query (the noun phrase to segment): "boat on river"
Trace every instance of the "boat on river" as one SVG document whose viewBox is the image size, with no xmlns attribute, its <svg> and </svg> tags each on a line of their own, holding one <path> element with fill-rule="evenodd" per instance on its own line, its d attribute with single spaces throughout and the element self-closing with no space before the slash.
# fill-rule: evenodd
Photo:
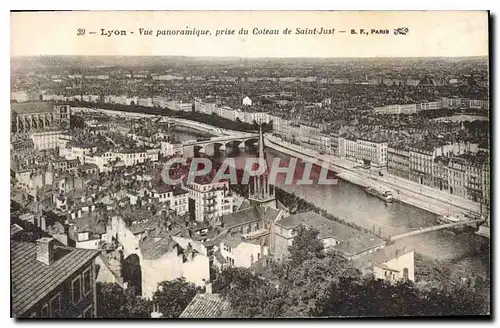
<svg viewBox="0 0 500 328">
<path fill-rule="evenodd" d="M 367 187 L 365 190 L 365 192 L 369 194 L 377 197 L 383 200 L 388 203 L 390 203 L 393 201 L 393 197 L 392 192 L 387 190 L 383 191 L 380 191 L 376 189 L 371 187 Z"/>
<path fill-rule="evenodd" d="M 458 223 L 462 220 L 456 216 L 448 215 L 444 215 L 438 218 L 438 223 L 441 224 Z"/>
<path fill-rule="evenodd" d="M 437 220 L 439 224 L 441 224 L 460 223 L 462 221 L 466 221 L 471 219 L 467 217 L 468 216 L 457 214 L 455 215 L 446 215 L 440 216 Z M 471 230 L 475 230 L 472 228 L 465 224 L 461 225 L 459 225 L 447 228 L 446 229 L 453 232 L 458 233 L 465 232 Z"/>
</svg>

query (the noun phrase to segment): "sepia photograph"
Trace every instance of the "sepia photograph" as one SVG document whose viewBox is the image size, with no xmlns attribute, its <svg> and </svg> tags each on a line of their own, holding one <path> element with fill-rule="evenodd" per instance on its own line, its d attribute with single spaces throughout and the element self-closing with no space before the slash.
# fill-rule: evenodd
<svg viewBox="0 0 500 328">
<path fill-rule="evenodd" d="M 491 319 L 491 189 L 490 12 L 484 11 L 24 11 L 10 12 L 10 314 L 17 319 L 263 319 L 460 318 Z"/>
</svg>

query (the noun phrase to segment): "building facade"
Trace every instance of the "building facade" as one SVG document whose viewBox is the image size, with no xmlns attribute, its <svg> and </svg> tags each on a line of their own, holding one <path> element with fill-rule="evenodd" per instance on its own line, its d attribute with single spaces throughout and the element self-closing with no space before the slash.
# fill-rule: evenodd
<svg viewBox="0 0 500 328">
<path fill-rule="evenodd" d="M 34 243 L 11 241 L 12 285 L 12 316 L 18 318 L 97 318 L 96 308 L 96 274 L 95 259 L 100 255 L 97 251 L 58 246 L 55 239 L 45 237 Z"/>
<path fill-rule="evenodd" d="M 433 187 L 461 198 L 468 199 L 485 204 L 489 204 L 489 166 L 487 158 L 468 154 L 463 154 L 456 156 L 449 157 L 441 156 L 435 158 L 433 168 Z"/>
<path fill-rule="evenodd" d="M 407 150 L 390 147 L 388 147 L 387 152 L 387 169 L 389 173 L 409 180 L 409 172 L 410 168 L 409 161 L 410 156 Z"/>
<path fill-rule="evenodd" d="M 268 254 L 268 247 L 258 244 L 251 243 L 243 240 L 237 236 L 227 235 L 220 241 L 220 254 L 226 261 L 226 263 L 230 266 L 249 268 L 255 263 Z"/>
<path fill-rule="evenodd" d="M 58 129 L 64 129 L 69 127 L 71 109 L 69 105 L 57 105 L 47 102 L 27 102 L 23 103 L 15 103 L 11 105 L 12 111 L 11 124 L 12 122 L 11 131 L 13 133 L 23 133 L 35 131 L 40 131 Z"/>
<path fill-rule="evenodd" d="M 430 150 L 426 150 L 417 148 L 409 148 L 409 170 L 410 168 L 409 176 L 411 181 L 428 186 L 432 186 L 432 173 L 434 158 L 434 151 Z"/>
<path fill-rule="evenodd" d="M 186 190 L 189 192 L 190 204 L 190 208 L 193 208 L 195 220 L 201 222 L 206 221 L 216 223 L 220 222 L 220 218 L 224 215 L 229 214 L 233 212 L 233 199 L 229 191 L 229 182 L 225 181 L 211 183 L 213 182 L 197 182 L 195 181 L 186 186 Z"/>
<path fill-rule="evenodd" d="M 68 142 L 72 139 L 71 135 L 63 133 L 62 131 L 46 131 L 44 132 L 35 132 L 31 133 L 31 138 L 33 142 L 35 150 L 41 150 L 54 149 L 60 147 L 65 147 Z"/>
<path fill-rule="evenodd" d="M 388 150 L 387 142 L 383 141 L 374 141 L 359 139 L 344 138 L 340 137 L 339 140 L 339 156 L 347 158 L 363 164 L 379 168 L 386 167 L 387 163 L 387 148 Z"/>
</svg>

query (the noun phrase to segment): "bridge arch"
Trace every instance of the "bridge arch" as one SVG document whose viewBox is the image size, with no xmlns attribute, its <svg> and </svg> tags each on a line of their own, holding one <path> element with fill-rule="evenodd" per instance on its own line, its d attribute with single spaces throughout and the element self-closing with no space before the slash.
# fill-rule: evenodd
<svg viewBox="0 0 500 328">
<path fill-rule="evenodd" d="M 227 141 L 224 144 L 226 148 L 229 146 L 234 147 L 235 144 L 237 148 L 242 142 L 242 140 L 240 139 L 232 139 Z"/>
<path fill-rule="evenodd" d="M 251 137 L 244 140 L 243 141 L 247 146 L 250 145 L 257 145 L 259 141 L 259 137 L 257 136 L 255 137 Z"/>
</svg>

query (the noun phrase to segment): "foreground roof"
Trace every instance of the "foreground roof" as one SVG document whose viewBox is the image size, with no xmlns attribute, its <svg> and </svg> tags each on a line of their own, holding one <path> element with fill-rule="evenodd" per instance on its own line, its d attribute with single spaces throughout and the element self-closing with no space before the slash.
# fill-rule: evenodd
<svg viewBox="0 0 500 328">
<path fill-rule="evenodd" d="M 20 232 L 24 230 L 23 228 L 16 224 L 11 224 L 10 233 L 11 237 Z"/>
<path fill-rule="evenodd" d="M 28 242 L 11 241 L 11 294 L 12 314 L 14 317 L 22 315 L 24 313 L 67 279 L 74 273 L 99 255 L 99 251 L 57 246 L 54 247 L 55 262 L 50 265 L 46 265 L 36 260 L 37 244 Z"/>
<path fill-rule="evenodd" d="M 219 294 L 212 294 L 206 293 L 204 294 L 198 294 L 195 296 L 184 310 L 180 316 L 180 318 L 227 318 L 231 317 L 231 310 L 229 302 L 223 300 Z"/>
<path fill-rule="evenodd" d="M 404 245 L 397 244 L 393 244 L 372 253 L 365 254 L 353 262 L 354 266 L 359 269 L 370 268 L 374 266 L 382 266 L 387 262 L 391 260 L 410 253 L 415 251 L 413 248 L 408 248 Z M 386 268 L 391 269 L 387 265 Z"/>
<path fill-rule="evenodd" d="M 365 233 L 360 233 L 353 237 L 348 239 L 333 247 L 337 250 L 348 256 L 353 256 L 381 246 L 383 246 L 387 243 L 384 240 L 374 235 Z"/>
<path fill-rule="evenodd" d="M 289 229 L 294 229 L 301 225 L 304 225 L 315 229 L 319 231 L 318 238 L 322 239 L 329 238 L 334 238 L 341 241 L 346 240 L 361 235 L 361 232 L 348 226 L 326 218 L 312 211 L 308 212 L 300 213 L 281 218 L 280 220 L 275 223 L 280 226 Z"/>
</svg>

